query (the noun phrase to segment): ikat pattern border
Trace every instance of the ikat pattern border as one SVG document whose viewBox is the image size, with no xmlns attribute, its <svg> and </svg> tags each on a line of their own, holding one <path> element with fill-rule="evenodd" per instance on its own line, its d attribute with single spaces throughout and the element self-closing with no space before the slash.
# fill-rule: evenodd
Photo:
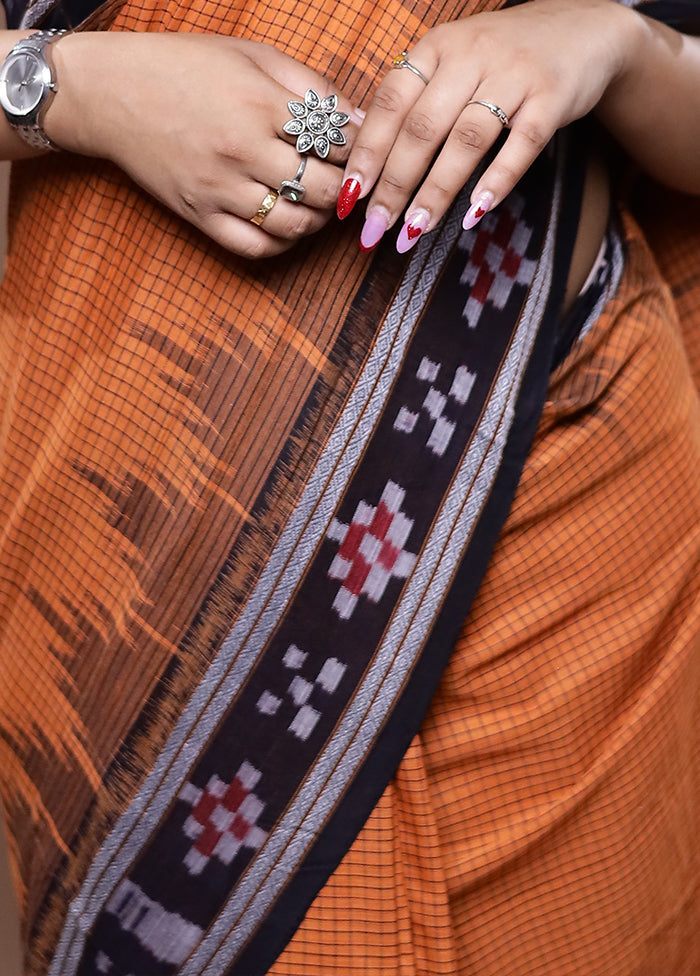
<svg viewBox="0 0 700 976">
<path fill-rule="evenodd" d="M 246 886 L 241 885 L 210 930 L 204 942 L 183 967 L 181 976 L 224 976 L 245 942 L 270 906 L 278 889 L 302 861 L 304 850 L 292 842 L 291 830 L 310 835 L 319 828 L 314 822 L 317 805 L 324 811 L 334 809 L 357 767 L 361 763 L 374 742 L 426 640 L 445 593 L 452 580 L 497 473 L 512 422 L 515 404 L 550 288 L 556 220 L 552 219 L 518 328 L 475 436 L 424 546 L 412 587 L 406 588 L 370 670 L 327 750 L 323 769 L 314 769 L 284 823 L 278 840 L 279 860 L 268 877 L 258 867 Z M 558 189 L 554 196 L 552 213 L 558 213 Z M 333 765 L 334 773 L 328 778 L 326 765 Z M 257 881 L 259 886 L 255 892 L 246 891 Z"/>
<path fill-rule="evenodd" d="M 426 259 L 423 250 L 416 253 L 378 336 L 373 353 L 299 503 L 244 610 L 179 721 L 157 764 L 97 855 L 78 898 L 73 902 L 50 972 L 51 976 L 77 971 L 85 935 L 183 785 L 195 759 L 187 744 L 202 738 L 216 725 L 256 663 L 257 657 L 289 601 L 299 577 L 326 531 L 354 466 L 360 458 L 375 417 L 379 415 L 401 365 L 402 354 L 445 259 L 448 245 L 442 242 L 432 247 Z M 445 231 L 455 237 L 459 229 L 455 218 Z"/>
<path fill-rule="evenodd" d="M 512 342 L 498 372 L 498 380 L 449 492 L 420 553 L 411 558 L 410 581 L 390 617 L 384 639 L 351 703 L 286 812 L 269 832 L 258 830 L 253 847 L 257 852 L 208 932 L 184 918 L 173 922 L 184 942 L 171 959 L 172 945 L 156 949 L 161 962 L 183 963 L 181 974 L 223 973 L 273 905 L 276 893 L 295 871 L 376 737 L 422 646 L 497 471 L 520 384 L 550 284 L 555 221 L 551 219 L 539 264 L 525 257 L 529 234 L 521 242 L 523 251 L 506 283 L 495 273 L 482 274 L 495 254 L 500 262 L 506 252 L 488 237 L 488 224 L 474 236 L 461 238 L 476 250 L 480 241 L 487 240 L 478 271 L 468 255 L 463 277 L 472 292 L 464 314 L 469 329 L 477 325 L 473 300 L 482 288 L 484 304 L 504 308 L 521 267 L 531 266 L 519 287 L 529 293 Z M 293 593 L 327 536 L 371 434 L 403 367 L 405 355 L 430 293 L 460 232 L 458 219 L 467 191 L 440 233 L 417 249 L 366 367 L 309 484 L 249 602 L 203 682 L 191 700 L 149 779 L 103 846 L 70 913 L 51 970 L 51 976 L 80 972 L 85 938 L 107 906 L 130 929 L 141 916 L 158 917 L 160 929 L 167 930 L 174 915 L 125 879 L 178 795 L 196 805 L 205 786 L 187 787 L 186 782 L 201 750 L 247 680 L 289 606 Z M 525 230 L 514 199 L 508 227 L 514 239 Z M 447 431 L 449 423 L 436 407 L 441 395 L 432 387 L 432 419 Z M 388 485 L 387 503 L 396 517 L 403 499 Z M 104 952 L 100 957 L 106 973 L 116 972 Z M 218 777 L 212 789 L 223 797 L 227 788 Z M 196 844 L 201 825 L 187 819 Z M 468 394 L 466 386 L 459 387 L 455 399 Z"/>
</svg>

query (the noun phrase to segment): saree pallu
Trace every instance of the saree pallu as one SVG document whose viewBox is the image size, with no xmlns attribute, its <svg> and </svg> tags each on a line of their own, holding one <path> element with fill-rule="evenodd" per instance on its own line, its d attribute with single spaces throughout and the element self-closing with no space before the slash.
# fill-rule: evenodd
<svg viewBox="0 0 700 976">
<path fill-rule="evenodd" d="M 230 257 L 157 205 L 108 164 L 66 157 L 27 164 L 15 178 L 8 278 L 3 288 L 0 771 L 31 974 L 348 974 L 691 974 L 697 970 L 697 854 L 693 845 L 697 781 L 699 405 L 670 295 L 634 223 L 625 219 L 626 270 L 616 266 L 583 336 L 566 338 L 557 314 L 576 223 L 583 152 L 562 137 L 507 202 L 467 236 L 458 229 L 468 189 L 440 227 L 405 258 L 388 245 L 369 258 L 355 250 L 360 218 L 328 229 L 283 259 L 252 266 Z M 489 5 L 336 4 L 159 6 L 156 12 L 134 2 L 118 13 L 115 29 L 218 30 L 274 43 L 328 74 L 357 103 L 365 98 L 394 48 L 433 24 Z M 698 311 L 696 264 L 675 286 L 690 312 Z"/>
</svg>

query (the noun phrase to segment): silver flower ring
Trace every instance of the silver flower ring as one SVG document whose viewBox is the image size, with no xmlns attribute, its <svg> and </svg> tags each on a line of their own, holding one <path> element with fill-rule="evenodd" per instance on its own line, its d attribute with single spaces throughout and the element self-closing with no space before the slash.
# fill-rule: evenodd
<svg viewBox="0 0 700 976">
<path fill-rule="evenodd" d="M 340 146 L 346 143 L 345 135 L 340 131 L 342 126 L 346 125 L 350 118 L 348 114 L 337 110 L 338 96 L 334 94 L 322 98 L 312 89 L 307 89 L 303 102 L 292 100 L 287 103 L 289 111 L 293 117 L 283 125 L 283 132 L 296 137 L 296 148 L 299 153 L 308 153 L 313 149 L 318 157 L 323 159 L 327 157 L 332 144 Z"/>
</svg>

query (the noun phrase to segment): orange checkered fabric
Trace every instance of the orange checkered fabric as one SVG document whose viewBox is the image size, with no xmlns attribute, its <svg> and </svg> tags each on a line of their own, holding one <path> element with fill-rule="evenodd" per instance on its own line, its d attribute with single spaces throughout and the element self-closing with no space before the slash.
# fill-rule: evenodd
<svg viewBox="0 0 700 976">
<path fill-rule="evenodd" d="M 359 324 L 340 364 L 335 353 L 343 318 L 364 282 L 370 260 L 355 249 L 357 222 L 329 228 L 282 259 L 255 267 L 228 255 L 155 203 L 108 163 L 65 157 L 27 163 L 14 174 L 8 272 L 1 294 L 0 405 L 0 669 L 0 787 L 23 916 L 28 975 L 46 976 L 69 910 L 102 844 L 137 792 L 211 661 L 208 650 L 266 561 L 372 345 L 372 321 Z M 437 976 L 574 976 L 695 976 L 700 969 L 697 826 L 700 593 L 700 407 L 692 373 L 700 308 L 700 233 L 685 206 L 686 236 L 679 246 L 674 225 L 649 227 L 658 263 L 633 219 L 626 218 L 627 263 L 621 284 L 596 324 L 556 371 L 512 510 L 428 717 L 370 818 L 271 971 L 275 976 Z M 429 25 L 499 3 L 254 3 L 148 4 L 133 0 L 119 11 L 113 29 L 221 31 L 275 44 L 326 74 L 358 105 L 365 101 L 398 44 L 409 46 Z M 212 596 L 214 610 L 204 622 L 196 614 L 234 542 L 245 539 L 245 553 Z M 307 431 L 285 455 L 294 419 L 318 388 Z M 389 303 L 395 283 L 387 272 L 380 298 Z"/>
<path fill-rule="evenodd" d="M 277 976 L 361 974 L 492 976 L 576 976 L 583 972 L 609 976 L 692 976 L 700 970 L 699 852 L 697 843 L 698 691 L 700 680 L 700 416 L 698 400 L 670 295 L 636 226 L 627 220 L 629 260 L 619 291 L 598 322 L 552 378 L 545 411 L 508 520 L 427 719 L 381 803 L 271 973 Z M 687 297 L 693 277 L 678 286 Z"/>
</svg>

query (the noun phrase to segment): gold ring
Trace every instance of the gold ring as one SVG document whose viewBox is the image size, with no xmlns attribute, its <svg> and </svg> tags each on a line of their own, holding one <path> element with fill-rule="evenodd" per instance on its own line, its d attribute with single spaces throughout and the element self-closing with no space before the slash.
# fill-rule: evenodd
<svg viewBox="0 0 700 976">
<path fill-rule="evenodd" d="M 250 218 L 250 221 L 257 226 L 261 225 L 272 209 L 278 198 L 278 192 L 272 189 L 269 189 L 253 217 Z"/>
</svg>

